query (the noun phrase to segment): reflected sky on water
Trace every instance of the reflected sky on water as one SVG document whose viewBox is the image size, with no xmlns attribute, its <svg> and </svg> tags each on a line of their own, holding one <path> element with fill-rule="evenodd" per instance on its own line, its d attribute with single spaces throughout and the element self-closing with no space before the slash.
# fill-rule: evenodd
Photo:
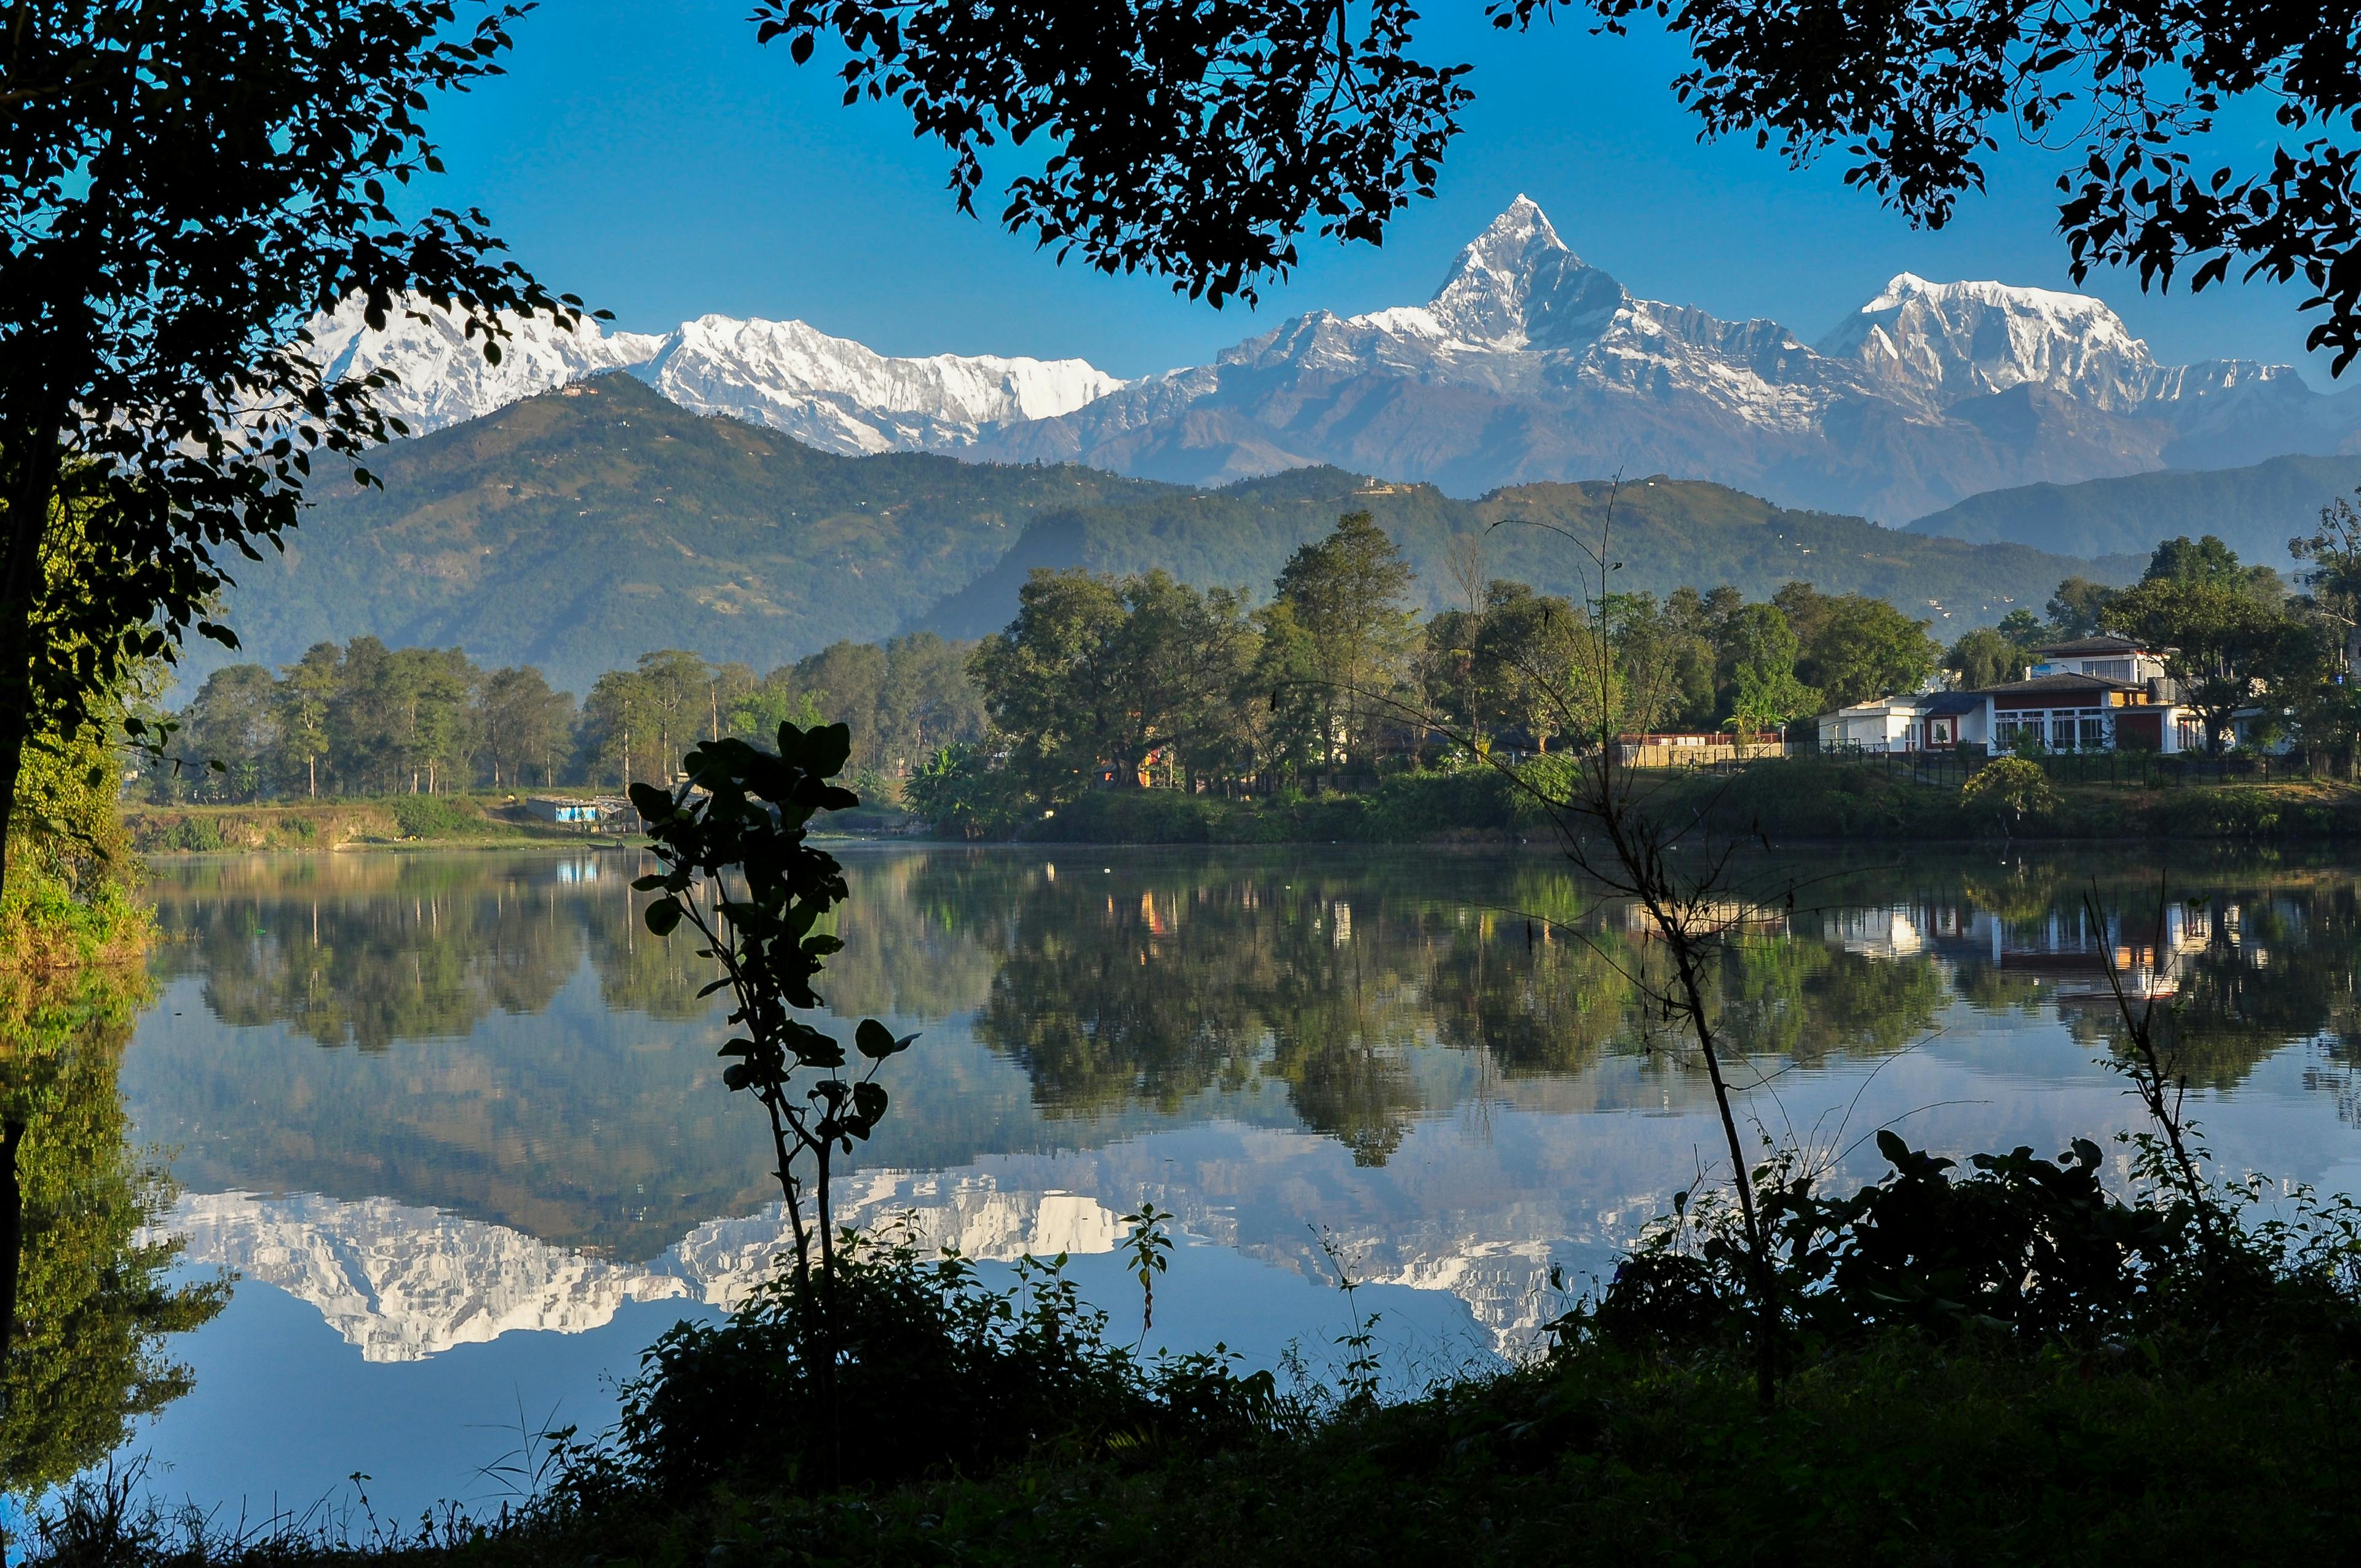
<svg viewBox="0 0 2361 1568">
<path fill-rule="evenodd" d="M 1718 1139 L 1701 1072 L 1667 1045 L 1629 978 L 1660 958 L 1624 909 L 1592 902 L 1551 856 L 1354 850 L 1250 853 L 862 847 L 844 851 L 851 894 L 823 992 L 840 1018 L 878 1014 L 921 1042 L 890 1067 L 895 1105 L 847 1187 L 850 1220 L 895 1219 L 987 1261 L 1061 1251 L 1119 1322 L 1137 1301 L 1112 1251 L 1143 1197 L 1177 1214 L 1188 1240 L 1157 1300 L 1159 1337 L 1194 1349 L 1221 1339 L 1268 1363 L 1298 1340 L 1316 1364 L 1346 1324 L 1319 1234 L 1353 1260 L 1404 1380 L 1523 1345 L 1555 1310 L 1551 1266 L 1584 1279 L 1713 1159 Z M 687 939 L 655 940 L 637 922 L 634 853 L 359 855 L 187 861 L 157 871 L 159 991 L 123 1058 L 119 1086 L 139 1137 L 170 1151 L 189 1267 L 240 1277 L 227 1309 L 173 1346 L 196 1385 L 137 1432 L 169 1495 L 302 1505 L 363 1472 L 373 1505 L 406 1514 L 438 1497 L 497 1498 L 522 1428 L 606 1420 L 615 1378 L 664 1326 L 738 1301 L 784 1243 L 755 1107 L 719 1088 L 720 1024 Z M 2361 965 L 2361 873 L 2333 864 L 2228 856 L 2175 867 L 2169 902 L 2136 857 L 1874 859 L 1822 852 L 1745 868 L 1763 908 L 1733 908 L 1714 996 L 1761 1125 L 1876 1174 L 1863 1140 L 1881 1124 L 1949 1152 L 2028 1144 L 2042 1153 L 2124 1126 L 2135 1109 L 2099 1062 L 2116 1035 L 2106 961 L 2176 1008 L 2169 1032 L 2223 1163 L 2328 1186 L 2361 1186 L 2355 973 Z"/>
</svg>

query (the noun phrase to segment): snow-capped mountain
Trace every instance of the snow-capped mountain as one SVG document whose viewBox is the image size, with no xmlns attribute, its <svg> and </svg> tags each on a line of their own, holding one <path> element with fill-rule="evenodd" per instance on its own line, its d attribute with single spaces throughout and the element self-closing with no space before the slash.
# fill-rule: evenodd
<svg viewBox="0 0 2361 1568">
<path fill-rule="evenodd" d="M 783 323 L 706 315 L 677 328 L 645 363 L 633 368 L 674 401 L 701 413 L 729 415 L 774 427 L 814 446 L 842 453 L 958 449 L 994 427 L 1064 414 L 1124 385 L 1083 361 L 940 355 L 920 359 L 883 356 L 855 342 L 828 335 L 797 320 Z"/>
<path fill-rule="evenodd" d="M 187 1260 L 271 1284 L 311 1304 L 368 1362 L 408 1362 L 524 1330 L 574 1334 L 604 1326 L 630 1301 L 692 1300 L 732 1310 L 772 1271 L 793 1240 L 783 1209 L 774 1204 L 752 1216 L 716 1219 L 698 1224 L 666 1253 L 646 1264 L 619 1262 L 545 1242 L 510 1227 L 380 1197 L 342 1201 L 313 1194 L 225 1193 L 184 1195 L 161 1231 L 185 1238 Z M 1110 1252 L 1122 1234 L 1115 1213 L 1091 1197 L 1059 1191 L 1007 1192 L 990 1180 L 882 1172 L 848 1177 L 842 1213 L 847 1223 L 875 1228 L 906 1223 L 922 1249 L 956 1245 L 968 1257 L 987 1260 Z"/>
<path fill-rule="evenodd" d="M 388 366 L 402 378 L 388 406 L 419 429 L 463 419 L 588 373 L 626 367 L 686 408 L 755 421 L 835 453 L 920 449 L 988 459 L 1074 461 L 1147 477 L 1211 484 L 1318 462 L 1471 496 L 1510 484 L 1655 472 L 1739 486 L 1777 501 L 1905 521 L 1993 488 L 2255 463 L 2279 454 L 2361 452 L 2361 397 L 2315 393 L 2291 367 L 2243 361 L 2164 366 L 2103 302 L 2088 296 L 1978 281 L 1940 283 L 1901 273 L 1815 345 L 1773 320 L 1724 321 L 1696 308 L 1639 298 L 1567 247 L 1537 204 L 1521 195 L 1461 252 L 1429 301 L 1349 316 L 1312 310 L 1232 346 L 1211 362 L 1126 383 L 1082 361 L 949 356 L 894 359 L 804 324 L 704 316 L 660 337 L 523 324 L 504 365 L 492 368 L 439 317 L 367 334 L 349 311 L 319 329 L 339 368 Z"/>
<path fill-rule="evenodd" d="M 312 320 L 310 354 L 331 379 L 357 377 L 379 369 L 392 370 L 399 383 L 379 394 L 378 406 L 402 421 L 412 435 L 456 423 L 584 377 L 644 363 L 658 352 L 665 340 L 653 335 L 624 333 L 604 334 L 587 319 L 577 331 L 563 331 L 546 318 L 503 317 L 510 333 L 499 366 L 487 362 L 480 336 L 470 340 L 452 315 L 422 301 L 407 302 L 380 330 L 369 330 L 363 318 L 364 302 L 355 295 L 335 312 Z"/>
<path fill-rule="evenodd" d="M 1213 365 L 1137 382 L 1064 416 L 1001 430 L 978 455 L 1072 459 L 1150 477 L 1207 482 L 1316 461 L 1469 494 L 1510 484 L 1658 471 L 1740 486 L 1778 500 L 1901 521 L 1974 492 L 2007 485 L 2242 462 L 2287 449 L 2331 452 L 2361 448 L 2361 403 L 2315 393 L 2289 367 L 2225 360 L 2191 367 L 2161 366 L 2103 301 L 1986 282 L 1937 283 L 1901 274 L 1816 346 L 1772 320 L 1724 321 L 1697 309 L 1639 298 L 1568 248 L 1536 203 L 1521 196 L 1462 251 L 1429 302 L 1347 316 L 1314 310 L 1224 352 Z"/>
<path fill-rule="evenodd" d="M 544 318 L 506 320 L 512 335 L 495 367 L 445 311 L 416 301 L 377 333 L 366 329 L 358 299 L 311 323 L 315 356 L 333 377 L 390 368 L 399 379 L 378 401 L 416 434 L 465 421 L 587 376 L 621 368 L 640 376 L 682 407 L 766 425 L 823 450 L 851 455 L 895 450 L 957 450 L 1001 425 L 1064 414 L 1125 384 L 1082 360 L 945 355 L 918 358 L 892 358 L 804 323 L 705 315 L 664 334 L 605 332 L 588 319 L 570 332 Z"/>
<path fill-rule="evenodd" d="M 1850 360 L 1897 395 L 1920 397 L 1935 405 L 2033 383 L 2080 397 L 2103 408 L 2130 411 L 2167 394 L 2175 378 L 2102 301 L 2086 296 L 1988 282 L 1935 283 L 1904 272 L 1822 340 L 1817 348 L 1829 357 Z"/>
</svg>

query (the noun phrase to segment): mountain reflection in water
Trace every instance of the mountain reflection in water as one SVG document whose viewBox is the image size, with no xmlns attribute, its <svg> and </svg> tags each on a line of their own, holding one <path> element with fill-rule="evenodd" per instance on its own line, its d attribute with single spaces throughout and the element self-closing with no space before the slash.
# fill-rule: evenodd
<svg viewBox="0 0 2361 1568">
<path fill-rule="evenodd" d="M 837 1016 L 878 1015 L 922 1040 L 890 1067 L 895 1110 L 858 1157 L 849 1219 L 898 1222 L 980 1258 L 1108 1252 L 1142 1196 L 1176 1213 L 1188 1235 L 1311 1281 L 1328 1277 L 1312 1226 L 1326 1228 L 1371 1282 L 1451 1294 L 1485 1343 L 1513 1350 L 1554 1310 L 1550 1266 L 1601 1267 L 1715 1146 L 1702 1075 L 1665 1042 L 1629 977 L 1660 959 L 1630 910 L 1594 903 L 1546 853 L 847 850 L 851 897 L 822 990 Z M 588 1332 L 637 1302 L 727 1308 L 783 1245 L 758 1117 L 721 1090 L 714 1049 L 725 1033 L 688 941 L 651 938 L 637 919 L 636 854 L 617 850 L 568 855 L 349 855 L 185 861 L 158 869 L 157 992 L 120 1070 L 137 1138 L 169 1149 L 185 1195 L 162 1232 L 187 1237 L 188 1255 L 305 1301 L 367 1364 L 412 1363 L 527 1330 Z M 1748 1103 L 1766 1129 L 1840 1155 L 1889 1119 L 1929 1147 L 2058 1146 L 2123 1125 L 2132 1108 L 2093 1058 L 2120 1043 L 2107 965 L 2154 997 L 2225 1163 L 2341 1181 L 2356 1161 L 2353 1053 L 2361 921 L 2355 871 L 2255 857 L 2180 864 L 2161 906 L 2154 870 L 2122 858 L 1871 860 L 1822 853 L 1749 868 L 1767 906 L 1731 910 L 1712 999 L 1761 1088 Z"/>
</svg>

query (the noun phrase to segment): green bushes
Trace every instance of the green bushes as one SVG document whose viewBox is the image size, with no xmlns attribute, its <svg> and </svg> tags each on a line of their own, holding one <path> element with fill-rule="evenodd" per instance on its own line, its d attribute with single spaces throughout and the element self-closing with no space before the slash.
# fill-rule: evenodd
<svg viewBox="0 0 2361 1568">
<path fill-rule="evenodd" d="M 1235 800 L 1174 790 L 1102 790 L 1087 793 L 1049 817 L 1027 824 L 1022 837 L 1038 841 L 1176 845 L 1311 842 L 1411 843 L 1461 836 L 1497 836 L 1527 826 L 1515 811 L 1516 789 L 1509 780 L 1489 769 L 1389 775 L 1367 794 L 1296 795 Z"/>
<path fill-rule="evenodd" d="M 953 1254 L 924 1261 L 906 1238 L 845 1247 L 836 1256 L 831 1337 L 839 1361 L 834 1419 L 805 1348 L 821 1343 L 824 1284 L 784 1272 L 719 1325 L 679 1324 L 645 1354 L 642 1374 L 625 1387 L 616 1448 L 588 1472 L 605 1486 L 644 1486 L 671 1499 L 697 1497 L 716 1485 L 799 1491 L 823 1486 L 840 1459 L 847 1482 L 869 1489 L 951 1475 L 981 1475 L 1035 1458 L 1090 1459 L 1122 1452 L 1206 1451 L 1279 1430 L 1290 1417 L 1268 1372 L 1239 1376 L 1225 1356 L 1198 1355 L 1147 1362 L 1108 1341 L 1107 1315 L 1082 1305 L 1060 1260 L 1020 1262 L 1018 1284 L 1004 1291 L 984 1288 L 972 1261 Z"/>
<path fill-rule="evenodd" d="M 401 837 L 423 839 L 454 836 L 483 826 L 483 817 L 472 805 L 451 797 L 434 795 L 412 795 L 393 797 L 388 805 Z"/>
<path fill-rule="evenodd" d="M 1104 843 L 1188 844 L 1231 841 L 1236 826 L 1252 821 L 1256 813 L 1233 802 L 1171 790 L 1100 790 L 1088 793 L 1057 810 L 1054 816 L 1027 824 L 1024 837 L 1036 839 Z"/>
<path fill-rule="evenodd" d="M 1993 815 L 2005 833 L 2013 833 L 2027 817 L 2044 816 L 2056 806 L 2057 795 L 2042 765 L 2026 758 L 2004 757 L 1987 762 L 1966 780 L 1959 796 L 1962 811 L 1971 817 L 1981 813 Z"/>
<path fill-rule="evenodd" d="M 2105 1190 L 2100 1148 L 2080 1138 L 2054 1162 L 2024 1148 L 1972 1157 L 1966 1168 L 1908 1147 L 1890 1130 L 1876 1135 L 1890 1173 L 1850 1197 L 1830 1197 L 1791 1159 L 1757 1171 L 1754 1194 L 1779 1263 L 1772 1285 L 1790 1356 L 1816 1357 L 1904 1330 L 1931 1343 L 2083 1355 L 2135 1344 L 2235 1362 L 2307 1341 L 2339 1357 L 2361 1348 L 2361 1210 L 2297 1193 L 2291 1217 L 2251 1224 L 2243 1192 L 2185 1191 L 2170 1179 L 2166 1144 L 2147 1135 L 2134 1140 L 2141 1187 L 2128 1201 Z M 1568 1342 L 1599 1341 L 1676 1354 L 1732 1353 L 1757 1329 L 1743 1234 L 1728 1204 L 1715 1196 L 1691 1206 L 1683 1195 L 1673 1221 L 1659 1224 L 1620 1265 L 1603 1293 L 1559 1321 Z"/>
<path fill-rule="evenodd" d="M 191 817 L 179 820 L 167 830 L 161 849 L 186 852 L 213 852 L 225 849 L 226 840 L 221 824 L 211 817 Z"/>
</svg>

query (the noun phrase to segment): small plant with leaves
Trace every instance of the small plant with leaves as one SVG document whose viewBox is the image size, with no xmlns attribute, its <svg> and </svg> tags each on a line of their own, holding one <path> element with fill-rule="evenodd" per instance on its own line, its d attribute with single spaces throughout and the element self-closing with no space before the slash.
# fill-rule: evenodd
<svg viewBox="0 0 2361 1568">
<path fill-rule="evenodd" d="M 727 1022 L 738 1031 L 720 1047 L 728 1089 L 752 1093 L 767 1113 L 776 1168 L 796 1250 L 794 1281 L 820 1308 L 797 1352 L 815 1370 L 831 1437 L 830 1475 L 841 1482 L 842 1412 L 836 1389 L 840 1336 L 831 1181 L 836 1156 L 866 1140 L 888 1107 L 887 1091 L 874 1080 L 878 1069 L 916 1036 L 896 1037 L 876 1019 L 862 1019 L 853 1033 L 858 1069 L 842 1043 L 794 1014 L 823 1005 L 812 981 L 841 943 L 819 923 L 848 894 L 840 864 L 807 840 L 807 824 L 816 812 L 854 807 L 859 797 L 833 782 L 851 753 L 850 731 L 843 724 L 807 729 L 783 722 L 775 755 L 732 736 L 702 743 L 686 754 L 683 780 L 670 790 L 642 784 L 631 792 L 664 869 L 633 883 L 658 894 L 644 913 L 649 930 L 664 937 L 686 922 L 705 940 L 700 951 L 722 970 L 703 994 L 728 989 L 735 1003 Z"/>
<path fill-rule="evenodd" d="M 850 757 L 850 730 L 842 724 L 806 729 L 783 722 L 775 756 L 732 736 L 699 744 L 686 755 L 683 780 L 671 789 L 635 784 L 631 793 L 664 870 L 635 881 L 636 889 L 660 893 L 644 912 L 648 929 L 663 937 L 686 923 L 705 940 L 700 952 L 722 970 L 705 993 L 729 989 L 736 1004 L 727 1022 L 739 1031 L 719 1050 L 734 1059 L 723 1076 L 728 1089 L 752 1092 L 767 1113 L 800 1277 L 808 1281 L 815 1248 L 824 1267 L 834 1249 L 830 1182 L 835 1155 L 867 1138 L 887 1109 L 887 1091 L 874 1078 L 882 1063 L 911 1044 L 872 1018 L 854 1030 L 859 1069 L 840 1041 L 793 1014 L 823 1005 L 812 981 L 841 941 L 820 928 L 822 918 L 848 895 L 840 863 L 807 841 L 807 824 L 816 812 L 855 807 L 859 796 L 831 781 Z"/>
<path fill-rule="evenodd" d="M 1345 1409 L 1357 1413 L 1376 1408 L 1381 1380 L 1382 1364 L 1376 1348 L 1375 1329 L 1382 1314 L 1373 1311 L 1364 1316 L 1357 1306 L 1357 1289 L 1363 1282 L 1354 1277 L 1350 1260 L 1333 1234 L 1322 1228 L 1313 1232 L 1318 1245 L 1336 1277 L 1338 1288 L 1345 1299 L 1350 1329 L 1334 1342 L 1346 1355 L 1340 1370 Z"/>
<path fill-rule="evenodd" d="M 1122 1247 L 1132 1265 L 1134 1275 L 1143 1292 L 1143 1313 L 1140 1341 L 1143 1344 L 1152 1327 L 1155 1279 L 1167 1271 L 1172 1242 L 1167 1224 L 1174 1216 L 1144 1199 L 1138 1211 L 1121 1217 L 1120 1222 L 1129 1227 Z"/>
</svg>

